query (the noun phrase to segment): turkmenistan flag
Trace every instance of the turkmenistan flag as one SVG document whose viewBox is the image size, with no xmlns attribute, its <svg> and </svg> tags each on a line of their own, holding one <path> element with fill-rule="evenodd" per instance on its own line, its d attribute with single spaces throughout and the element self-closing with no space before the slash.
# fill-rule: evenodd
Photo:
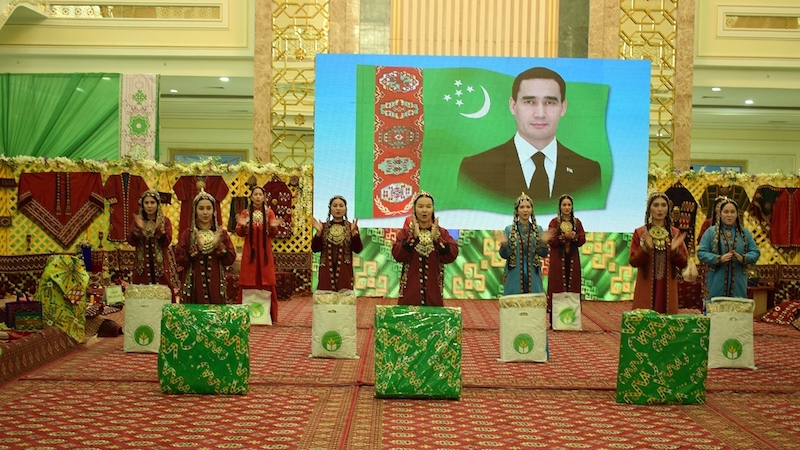
<svg viewBox="0 0 800 450">
<path fill-rule="evenodd" d="M 516 123 L 508 105 L 514 76 L 483 69 L 464 68 L 425 69 L 402 67 L 358 66 L 356 125 L 356 216 L 360 218 L 387 217 L 410 213 L 411 196 L 420 189 L 434 194 L 436 210 L 459 209 L 478 210 L 508 214 L 513 213 L 513 206 L 479 189 L 457 189 L 458 170 L 463 158 L 480 153 L 510 140 L 516 132 Z M 612 173 L 611 155 L 605 124 L 609 87 L 601 84 L 567 82 L 567 112 L 560 122 L 557 134 L 559 142 L 576 152 L 600 163 L 602 176 L 602 189 L 576 204 L 576 210 L 604 208 Z M 554 213 L 557 207 L 554 202 L 536 205 L 536 213 Z"/>
</svg>

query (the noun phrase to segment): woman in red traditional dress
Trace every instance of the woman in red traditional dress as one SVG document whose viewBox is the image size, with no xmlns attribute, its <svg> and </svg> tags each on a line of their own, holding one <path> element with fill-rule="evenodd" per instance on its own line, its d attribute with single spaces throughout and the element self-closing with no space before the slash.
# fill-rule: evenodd
<svg viewBox="0 0 800 450">
<path fill-rule="evenodd" d="M 580 220 L 573 215 L 573 198 L 565 193 L 559 200 L 559 214 L 549 222 L 548 230 L 556 230 L 548 242 L 550 247 L 549 260 L 548 289 L 547 295 L 548 303 L 548 310 L 552 310 L 552 297 L 554 293 L 566 292 L 581 293 L 581 265 L 579 248 L 586 242 L 585 232 Z"/>
<path fill-rule="evenodd" d="M 312 240 L 311 249 L 315 252 L 321 252 L 319 265 L 317 289 L 330 291 L 346 289 L 353 290 L 353 272 L 352 257 L 353 253 L 359 253 L 363 248 L 357 224 L 357 219 L 352 222 L 347 221 L 347 207 L 346 200 L 341 196 L 337 195 L 330 199 L 328 216 L 324 224 L 312 217 L 313 223 L 316 233 Z"/>
<path fill-rule="evenodd" d="M 236 258 L 236 250 L 226 230 L 217 227 L 215 204 L 216 200 L 209 194 L 202 190 L 194 199 L 191 226 L 182 232 L 175 250 L 176 263 L 185 269 L 182 291 L 182 303 L 221 304 L 230 303 L 226 300 L 225 275 L 225 267 L 232 265 Z"/>
<path fill-rule="evenodd" d="M 676 314 L 678 310 L 677 280 L 688 263 L 688 252 L 684 242 L 686 234 L 671 225 L 668 197 L 662 191 L 649 195 L 645 217 L 645 225 L 636 229 L 632 237 L 629 260 L 630 265 L 638 269 L 633 299 L 633 309 L 651 309 L 661 313 Z"/>
<path fill-rule="evenodd" d="M 458 243 L 451 237 L 446 229 L 440 227 L 437 219 L 434 215 L 434 199 L 429 193 L 421 191 L 413 199 L 413 215 L 410 222 L 398 232 L 392 250 L 392 254 L 396 261 L 402 263 L 399 305 L 416 305 L 443 306 L 444 264 L 453 262 L 458 254 Z"/>
<path fill-rule="evenodd" d="M 276 323 L 278 316 L 278 307 L 274 256 L 272 251 L 271 238 L 277 235 L 280 224 L 280 220 L 276 218 L 274 212 L 265 205 L 266 191 L 260 186 L 254 186 L 251 192 L 249 208 L 242 211 L 237 218 L 236 234 L 244 238 L 244 244 L 239 276 L 239 299 L 242 299 L 242 290 L 247 289 L 265 290 L 270 291 L 270 315 L 272 323 Z"/>
<path fill-rule="evenodd" d="M 132 284 L 159 284 L 168 286 L 175 296 L 172 268 L 174 261 L 169 249 L 172 239 L 172 225 L 170 219 L 162 214 L 160 195 L 157 190 L 147 190 L 140 197 L 139 201 L 140 209 L 139 214 L 134 215 L 130 234 L 127 241 L 131 246 L 135 247 L 136 257 L 132 278 Z"/>
</svg>

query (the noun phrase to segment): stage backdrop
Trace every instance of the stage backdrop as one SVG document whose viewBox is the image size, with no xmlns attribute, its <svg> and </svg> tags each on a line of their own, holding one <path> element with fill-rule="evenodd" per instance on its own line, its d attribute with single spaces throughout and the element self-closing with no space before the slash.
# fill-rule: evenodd
<svg viewBox="0 0 800 450">
<path fill-rule="evenodd" d="M 540 66 L 557 72 L 565 79 L 567 108 L 556 133 L 557 141 L 600 168 L 597 183 L 572 191 L 576 211 L 587 229 L 609 232 L 629 232 L 641 223 L 641 210 L 629 206 L 645 202 L 647 182 L 650 81 L 650 62 L 588 59 L 556 59 L 363 55 L 321 55 L 317 57 L 315 135 L 315 211 L 326 211 L 329 196 L 342 194 L 350 201 L 351 217 L 359 217 L 361 226 L 379 228 L 399 227 L 411 210 L 411 198 L 422 188 L 435 196 L 436 213 L 442 225 L 457 230 L 498 230 L 511 223 L 514 200 L 524 188 L 507 195 L 463 180 L 462 161 L 510 141 L 517 129 L 509 104 L 513 80 L 521 71 Z M 534 199 L 534 207 L 539 223 L 547 223 L 556 211 L 556 199 Z M 566 166 L 567 176 L 579 177 L 582 166 Z M 491 177 L 501 179 L 512 176 L 508 170 Z M 509 169 L 520 171 L 518 159 Z"/>
</svg>

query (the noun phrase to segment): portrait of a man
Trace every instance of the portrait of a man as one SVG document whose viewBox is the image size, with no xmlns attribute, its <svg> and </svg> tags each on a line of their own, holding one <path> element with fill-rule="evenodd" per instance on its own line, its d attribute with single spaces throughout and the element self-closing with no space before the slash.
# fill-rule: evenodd
<svg viewBox="0 0 800 450">
<path fill-rule="evenodd" d="M 500 199 L 512 200 L 524 192 L 535 201 L 557 200 L 562 194 L 576 195 L 583 191 L 596 190 L 602 188 L 600 164 L 568 148 L 557 139 L 557 132 L 560 119 L 567 113 L 568 105 L 565 80 L 557 73 L 544 67 L 534 67 L 519 74 L 514 80 L 509 101 L 509 109 L 515 120 L 517 131 L 508 141 L 478 154 L 462 158 L 458 175 L 458 189 L 479 189 Z"/>
</svg>

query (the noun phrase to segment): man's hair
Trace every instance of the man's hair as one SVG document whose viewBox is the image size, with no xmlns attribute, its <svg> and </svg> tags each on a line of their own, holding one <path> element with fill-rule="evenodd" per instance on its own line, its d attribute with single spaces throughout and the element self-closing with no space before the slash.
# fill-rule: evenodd
<svg viewBox="0 0 800 450">
<path fill-rule="evenodd" d="M 535 67 L 524 71 L 517 76 L 514 81 L 512 87 L 511 97 L 516 101 L 517 97 L 522 81 L 530 79 L 548 79 L 556 81 L 559 85 L 561 96 L 561 103 L 566 99 L 566 85 L 564 79 L 555 71 L 542 67 Z"/>
</svg>

